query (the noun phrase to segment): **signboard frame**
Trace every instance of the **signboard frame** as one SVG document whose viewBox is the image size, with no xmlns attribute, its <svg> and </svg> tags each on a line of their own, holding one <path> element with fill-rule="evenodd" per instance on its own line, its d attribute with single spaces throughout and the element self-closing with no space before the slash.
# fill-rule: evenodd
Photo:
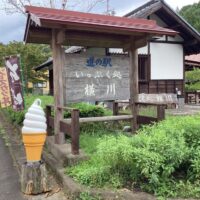
<svg viewBox="0 0 200 200">
<path fill-rule="evenodd" d="M 129 75 L 129 59 L 124 56 L 102 56 L 98 55 L 76 54 L 66 54 L 65 59 L 63 72 L 64 88 L 64 103 L 66 104 L 76 102 L 87 101 L 92 102 L 99 101 L 103 101 L 122 100 L 130 98 Z"/>
</svg>

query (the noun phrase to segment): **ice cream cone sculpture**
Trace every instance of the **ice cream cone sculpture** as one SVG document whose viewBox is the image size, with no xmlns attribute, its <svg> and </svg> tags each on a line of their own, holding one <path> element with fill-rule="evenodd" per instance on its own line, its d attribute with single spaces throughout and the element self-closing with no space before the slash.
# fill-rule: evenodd
<svg viewBox="0 0 200 200">
<path fill-rule="evenodd" d="M 46 127 L 47 129 L 45 114 L 41 106 L 41 101 L 40 99 L 36 99 L 29 109 L 28 110 L 28 111 L 25 115 L 25 119 L 23 123 L 22 132 L 22 137 L 25 148 L 27 160 L 27 162 L 37 162 L 41 160 L 41 156 L 43 147 L 46 139 Z"/>
</svg>

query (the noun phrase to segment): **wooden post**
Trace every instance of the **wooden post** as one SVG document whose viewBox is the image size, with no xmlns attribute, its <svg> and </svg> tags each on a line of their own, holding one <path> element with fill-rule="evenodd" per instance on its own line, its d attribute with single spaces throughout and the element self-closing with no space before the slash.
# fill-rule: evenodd
<svg viewBox="0 0 200 200">
<path fill-rule="evenodd" d="M 77 155 L 75 154 L 79 154 L 79 139 L 80 131 L 79 116 L 79 110 L 74 109 L 73 111 L 72 109 L 71 116 L 71 148 L 72 154 Z"/>
<path fill-rule="evenodd" d="M 134 133 L 138 128 L 137 118 L 138 114 L 138 107 L 136 103 L 137 101 L 138 103 L 138 92 L 139 94 L 138 85 L 138 53 L 137 48 L 132 44 L 130 50 L 129 49 L 130 63 L 130 73 L 129 71 L 130 77 L 130 104 L 131 110 L 133 117 L 132 124 L 131 122 L 132 133 Z"/>
<path fill-rule="evenodd" d="M 157 108 L 157 120 L 160 121 L 165 119 L 165 105 L 158 105 Z"/>
<path fill-rule="evenodd" d="M 41 194 L 41 193 L 50 191 L 50 178 L 48 175 L 45 164 L 42 162 L 36 162 L 34 163 L 26 163 L 22 165 L 21 170 L 21 190 L 23 193 L 28 195 L 33 194 Z"/>
<path fill-rule="evenodd" d="M 58 108 L 59 107 L 63 107 L 64 105 L 64 99 L 63 94 L 64 96 L 63 87 L 63 77 L 64 57 L 64 51 L 60 43 L 58 45 L 57 40 L 59 36 L 59 35 L 63 35 L 58 33 L 60 32 L 56 30 L 52 30 L 52 42 L 53 60 L 53 64 L 54 84 L 54 106 L 55 114 L 54 121 L 55 141 L 57 144 L 61 144 L 65 143 L 64 135 L 63 134 L 65 133 L 60 132 L 60 120 L 64 119 L 63 118 L 63 110 Z"/>
<path fill-rule="evenodd" d="M 49 118 L 51 115 L 51 106 L 48 106 L 47 104 L 46 108 L 46 112 L 47 126 L 47 135 L 50 136 L 51 136 L 51 131 L 49 122 Z"/>
<path fill-rule="evenodd" d="M 114 116 L 118 115 L 119 111 L 118 102 L 115 102 L 114 100 L 113 105 L 113 114 Z"/>
</svg>

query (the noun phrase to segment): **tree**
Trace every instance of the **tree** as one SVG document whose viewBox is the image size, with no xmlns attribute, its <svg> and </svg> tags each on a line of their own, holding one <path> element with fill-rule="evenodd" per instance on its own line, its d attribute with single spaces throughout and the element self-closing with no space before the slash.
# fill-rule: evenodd
<svg viewBox="0 0 200 200">
<path fill-rule="evenodd" d="M 35 67 L 39 65 L 45 61 L 51 56 L 51 52 L 49 47 L 46 45 L 41 45 L 29 44 L 25 45 L 21 42 L 17 42 L 13 41 L 15 42 L 10 42 L 8 45 L 0 44 L 0 67 L 4 66 L 4 57 L 12 55 L 20 55 L 21 63 L 21 67 L 24 79 L 25 86 L 25 90 L 28 91 L 28 83 L 30 82 L 34 83 L 41 82 L 41 79 L 46 80 L 48 79 L 47 75 L 43 72 L 35 72 L 32 67 Z"/>
<path fill-rule="evenodd" d="M 193 91 L 200 90 L 200 69 L 195 69 L 191 71 L 187 71 L 185 75 L 186 83 L 185 87 L 186 91 Z"/>
<path fill-rule="evenodd" d="M 86 12 L 90 12 L 97 4 L 108 2 L 105 0 L 2 0 L 2 4 L 3 10 L 5 10 L 8 14 L 17 12 L 25 14 L 24 6 L 26 5 L 30 5 L 46 7 L 52 8 L 65 9 L 69 9 L 73 10 L 74 8 L 79 9 Z"/>
<path fill-rule="evenodd" d="M 200 17 L 200 1 L 197 3 L 192 4 L 194 5 L 189 5 L 185 6 L 181 9 L 179 13 L 181 14 L 179 15 L 182 15 L 184 19 L 190 23 L 194 28 L 200 32 L 200 19 L 199 21 Z"/>
</svg>

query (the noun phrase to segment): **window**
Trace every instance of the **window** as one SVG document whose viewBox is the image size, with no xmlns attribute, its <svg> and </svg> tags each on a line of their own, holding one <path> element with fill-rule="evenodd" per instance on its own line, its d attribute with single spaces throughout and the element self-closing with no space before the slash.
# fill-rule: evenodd
<svg viewBox="0 0 200 200">
<path fill-rule="evenodd" d="M 149 80 L 150 66 L 150 55 L 147 55 L 141 54 L 139 55 L 138 56 L 138 73 L 139 81 L 147 81 Z"/>
</svg>

